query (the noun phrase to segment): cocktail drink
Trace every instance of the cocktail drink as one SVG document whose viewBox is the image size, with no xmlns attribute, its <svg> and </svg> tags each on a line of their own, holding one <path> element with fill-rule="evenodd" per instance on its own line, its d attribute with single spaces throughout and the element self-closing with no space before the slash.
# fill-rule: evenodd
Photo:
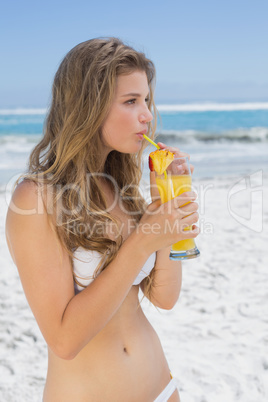
<svg viewBox="0 0 268 402">
<path fill-rule="evenodd" d="M 189 161 L 188 158 L 182 157 L 184 158 L 177 158 L 172 161 L 167 168 L 167 169 L 162 175 L 156 174 L 156 184 L 161 198 L 161 202 L 164 203 L 182 194 L 182 193 L 191 191 L 192 185 L 192 179 Z M 195 244 L 195 240 L 191 238 L 179 241 L 172 245 L 170 256 L 170 259 L 175 260 L 182 260 L 189 259 L 197 257 L 200 253 Z M 191 230 L 191 227 L 187 227 L 183 230 Z"/>
</svg>

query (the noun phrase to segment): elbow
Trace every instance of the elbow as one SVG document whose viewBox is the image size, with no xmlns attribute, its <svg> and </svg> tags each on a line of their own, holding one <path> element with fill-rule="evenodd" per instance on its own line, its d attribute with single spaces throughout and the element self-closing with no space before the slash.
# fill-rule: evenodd
<svg viewBox="0 0 268 402">
<path fill-rule="evenodd" d="M 177 300 L 176 298 L 176 301 L 171 302 L 171 301 L 168 302 L 163 304 L 162 306 L 158 306 L 161 308 L 165 310 L 172 310 L 176 304 Z"/>
<path fill-rule="evenodd" d="M 57 357 L 63 360 L 69 360 L 69 361 L 74 359 L 77 355 L 78 354 L 71 351 L 60 351 L 56 353 Z"/>
<path fill-rule="evenodd" d="M 83 348 L 90 342 L 93 337 L 89 335 L 87 338 L 80 336 L 74 331 L 70 331 L 66 328 L 61 328 L 58 333 L 49 339 L 46 339 L 49 348 L 54 355 L 59 358 L 63 360 L 74 360 L 78 355 Z"/>
<path fill-rule="evenodd" d="M 76 347 L 70 342 L 65 341 L 62 339 L 56 342 L 52 345 L 48 345 L 53 354 L 57 356 L 59 358 L 63 360 L 73 360 L 77 356 L 81 349 L 81 348 Z"/>
<path fill-rule="evenodd" d="M 179 295 L 174 296 L 176 297 L 169 297 L 162 300 L 154 300 L 153 303 L 155 306 L 160 308 L 164 310 L 172 310 L 176 304 L 178 300 L 179 296 Z"/>
<path fill-rule="evenodd" d="M 63 360 L 72 360 L 76 357 L 78 353 L 74 353 L 76 352 L 70 349 L 65 348 L 58 346 L 53 346 L 55 347 L 50 347 L 50 349 L 53 353 L 57 357 Z"/>
</svg>

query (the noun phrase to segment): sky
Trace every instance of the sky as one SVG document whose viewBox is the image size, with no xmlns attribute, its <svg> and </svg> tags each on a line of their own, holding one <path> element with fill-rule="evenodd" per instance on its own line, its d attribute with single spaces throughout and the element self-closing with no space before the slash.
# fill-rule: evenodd
<svg viewBox="0 0 268 402">
<path fill-rule="evenodd" d="M 144 52 L 155 63 L 157 74 L 156 101 L 160 103 L 181 103 L 213 101 L 223 102 L 260 101 L 268 101 L 268 26 L 267 22 L 268 8 L 268 0 L 167 0 L 163 1 L 153 0 L 112 1 L 108 0 L 95 1 L 85 0 L 48 0 L 44 1 L 32 0 L 1 1 L 0 29 L 0 53 L 1 57 L 0 70 L 0 108 L 13 107 L 44 107 L 48 105 L 53 77 L 61 60 L 68 51 L 77 44 L 94 37 L 107 36 L 116 36 L 135 48 Z"/>
</svg>

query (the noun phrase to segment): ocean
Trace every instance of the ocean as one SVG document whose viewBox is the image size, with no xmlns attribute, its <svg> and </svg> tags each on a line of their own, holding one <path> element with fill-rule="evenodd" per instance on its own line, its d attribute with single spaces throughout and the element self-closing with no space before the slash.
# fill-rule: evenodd
<svg viewBox="0 0 268 402">
<path fill-rule="evenodd" d="M 245 174 L 262 169 L 267 169 L 268 165 L 268 103 L 220 104 L 206 104 L 164 105 L 158 105 L 159 116 L 157 134 L 157 139 L 169 145 L 176 146 L 191 155 L 191 160 L 195 167 L 195 176 L 199 178 L 238 174 Z M 31 150 L 41 138 L 46 109 L 23 109 L 0 109 L 0 186 L 4 185 L 14 176 L 25 171 L 28 157 Z M 147 174 L 147 153 L 152 150 L 148 148 L 145 154 L 145 174 Z"/>
</svg>

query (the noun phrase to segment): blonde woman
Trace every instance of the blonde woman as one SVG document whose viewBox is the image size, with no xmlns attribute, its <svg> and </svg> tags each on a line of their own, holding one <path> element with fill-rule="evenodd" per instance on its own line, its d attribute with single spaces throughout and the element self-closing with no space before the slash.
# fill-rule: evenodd
<svg viewBox="0 0 268 402">
<path fill-rule="evenodd" d="M 114 37 L 83 42 L 71 50 L 63 60 L 55 76 L 51 105 L 45 124 L 44 137 L 31 154 L 28 174 L 16 188 L 8 212 L 6 228 L 10 252 L 18 269 L 25 294 L 48 347 L 48 369 L 43 402 L 120 401 L 124 402 L 179 401 L 179 394 L 169 369 L 159 338 L 143 313 L 138 297 L 139 288 L 154 305 L 163 309 L 171 309 L 178 299 L 181 285 L 181 263 L 169 260 L 170 245 L 178 240 L 197 237 L 198 228 L 194 225 L 192 231 L 182 232 L 182 225 L 197 223 L 198 217 L 194 193 L 187 193 L 183 199 L 179 197 L 161 206 L 159 199 L 147 206 L 139 191 L 142 152 L 145 145 L 142 134 L 154 135 L 153 118 L 154 107 L 153 92 L 155 72 L 153 63 L 141 54 Z M 177 148 L 168 148 L 178 156 L 184 155 Z M 177 230 L 168 231 L 176 224 Z"/>
</svg>

